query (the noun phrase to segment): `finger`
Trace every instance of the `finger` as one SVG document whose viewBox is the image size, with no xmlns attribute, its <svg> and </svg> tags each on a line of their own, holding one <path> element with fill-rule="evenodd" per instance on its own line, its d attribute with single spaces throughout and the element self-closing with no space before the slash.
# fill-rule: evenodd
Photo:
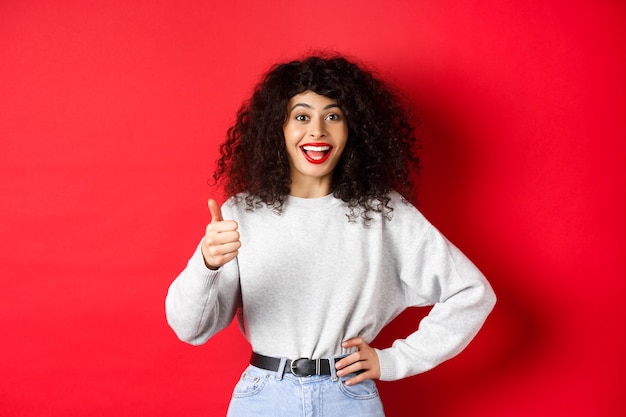
<svg viewBox="0 0 626 417">
<path fill-rule="evenodd" d="M 342 347 L 345 348 L 354 347 L 358 347 L 362 345 L 365 345 L 364 340 L 360 337 L 356 337 L 347 340 L 342 343 Z"/>
<path fill-rule="evenodd" d="M 375 366 L 375 362 L 372 360 L 373 356 L 368 352 L 358 352 L 343 359 L 342 358 L 342 363 L 338 363 L 337 374 L 338 376 L 342 376 L 361 371 L 361 372 L 369 370 Z"/>
<path fill-rule="evenodd" d="M 211 223 L 223 221 L 223 218 L 220 206 L 218 204 L 214 199 L 210 199 L 209 198 L 208 203 L 209 210 L 211 214 Z"/>
<path fill-rule="evenodd" d="M 354 385 L 369 379 L 375 379 L 377 378 L 373 372 L 369 371 L 365 371 L 357 375 L 356 376 L 345 381 L 345 384 L 349 386 Z"/>
<path fill-rule="evenodd" d="M 203 242 L 201 250 L 206 266 L 210 269 L 216 270 L 223 265 L 237 257 L 239 252 L 238 251 L 241 246 L 241 242 L 237 240 L 221 244 L 210 245 L 205 242 Z"/>
<path fill-rule="evenodd" d="M 206 251 L 208 256 L 215 258 L 222 256 L 227 255 L 238 252 L 241 245 L 240 241 L 231 241 L 222 244 L 212 245 L 207 245 Z"/>
<path fill-rule="evenodd" d="M 357 347 L 358 351 L 351 354 L 337 362 L 335 366 L 338 370 L 336 375 L 342 376 L 360 372 L 355 376 L 345 382 L 349 385 L 353 385 L 367 379 L 376 379 L 380 377 L 380 365 L 378 360 L 378 356 L 375 350 L 371 347 L 361 338 L 357 337 L 346 341 L 342 343 L 342 348 Z"/>
<path fill-rule="evenodd" d="M 212 257 L 213 261 L 210 263 L 207 262 L 207 266 L 211 269 L 217 269 L 234 259 L 238 256 L 238 251 L 233 251 L 235 252 L 231 252 L 219 255 Z"/>
<path fill-rule="evenodd" d="M 356 352 L 352 354 L 343 358 L 339 361 L 337 361 L 335 365 L 336 369 L 341 370 L 343 370 L 351 365 L 359 362 L 362 360 L 360 352 Z M 350 373 L 344 371 L 343 374 L 348 373 Z"/>
<path fill-rule="evenodd" d="M 361 337 L 356 337 L 342 342 L 342 348 L 346 349 L 357 346 L 358 351 L 351 354 L 342 359 L 335 364 L 336 369 L 342 369 L 357 361 L 361 360 L 360 355 L 361 346 L 365 345 Z"/>
<path fill-rule="evenodd" d="M 380 370 L 378 362 L 372 358 L 368 358 L 351 364 L 342 369 L 337 371 L 337 376 L 341 377 L 351 375 L 355 375 L 346 381 L 346 385 L 352 385 L 368 379 L 378 379 L 380 376 Z"/>
<path fill-rule="evenodd" d="M 212 223 L 214 222 L 208 224 L 205 231 L 205 235 L 215 235 L 215 237 L 219 236 L 224 240 L 227 240 L 233 236 L 230 233 L 231 231 L 238 234 L 234 236 L 234 240 L 238 240 L 239 236 L 237 231 L 238 229 L 238 223 L 233 220 L 223 220 Z M 220 235 L 226 234 L 223 236 Z"/>
</svg>

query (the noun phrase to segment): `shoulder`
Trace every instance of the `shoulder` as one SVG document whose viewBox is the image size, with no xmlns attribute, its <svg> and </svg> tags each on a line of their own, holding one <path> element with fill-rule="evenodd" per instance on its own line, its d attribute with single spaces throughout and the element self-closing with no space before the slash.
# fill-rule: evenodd
<svg viewBox="0 0 626 417">
<path fill-rule="evenodd" d="M 275 207 L 269 206 L 258 197 L 252 195 L 246 192 L 243 192 L 230 197 L 226 200 L 222 206 L 222 212 L 231 216 L 230 218 L 237 220 L 241 218 L 254 216 L 255 217 L 270 215 L 271 214 L 276 215 L 277 211 Z"/>
<path fill-rule="evenodd" d="M 241 193 L 236 195 L 232 196 L 225 201 L 222 206 L 222 211 L 226 217 L 227 214 L 231 218 L 235 218 L 239 217 L 246 212 L 246 200 L 247 194 Z"/>
<path fill-rule="evenodd" d="M 393 191 L 386 196 L 390 199 L 387 206 L 391 209 L 386 221 L 381 221 L 386 235 L 393 236 L 393 240 L 397 240 L 405 242 L 421 242 L 428 234 L 432 232 L 433 226 L 417 207 L 407 200 L 399 192 Z"/>
<path fill-rule="evenodd" d="M 391 219 L 398 218 L 408 218 L 413 221 L 428 222 L 428 221 L 417 207 L 396 191 L 392 190 L 387 196 L 389 199 L 388 205 L 392 210 Z"/>
</svg>

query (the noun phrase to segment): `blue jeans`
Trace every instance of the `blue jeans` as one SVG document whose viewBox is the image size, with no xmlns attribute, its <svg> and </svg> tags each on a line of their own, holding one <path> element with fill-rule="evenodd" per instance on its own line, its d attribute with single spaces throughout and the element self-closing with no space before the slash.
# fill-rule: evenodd
<svg viewBox="0 0 626 417">
<path fill-rule="evenodd" d="M 384 417 L 383 407 L 374 381 L 368 380 L 352 386 L 346 386 L 344 382 L 355 375 L 337 377 L 332 366 L 331 371 L 332 375 L 303 377 L 297 377 L 290 373 L 274 372 L 261 369 L 250 365 L 242 375 L 234 390 L 228 411 L 227 417 L 330 417 L 339 416 L 346 417 L 350 416 L 359 417 Z"/>
</svg>

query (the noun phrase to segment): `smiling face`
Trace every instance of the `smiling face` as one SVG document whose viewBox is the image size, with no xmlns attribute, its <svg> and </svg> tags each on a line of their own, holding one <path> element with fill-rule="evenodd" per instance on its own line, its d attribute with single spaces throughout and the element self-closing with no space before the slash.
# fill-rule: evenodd
<svg viewBox="0 0 626 417">
<path fill-rule="evenodd" d="M 288 117 L 283 127 L 286 148 L 290 166 L 291 185 L 290 194 L 301 197 L 320 197 L 329 194 L 333 172 L 345 147 L 348 135 L 348 125 L 343 112 L 335 100 L 329 98 L 310 91 L 306 91 L 291 98 L 288 104 Z"/>
</svg>

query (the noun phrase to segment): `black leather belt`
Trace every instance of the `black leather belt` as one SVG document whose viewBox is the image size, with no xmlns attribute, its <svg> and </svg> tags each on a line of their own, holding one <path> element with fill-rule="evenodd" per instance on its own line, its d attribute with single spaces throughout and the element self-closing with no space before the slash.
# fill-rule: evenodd
<svg viewBox="0 0 626 417">
<path fill-rule="evenodd" d="M 315 375 L 331 375 L 331 360 L 334 367 L 334 360 L 330 359 L 319 359 L 313 360 L 306 358 L 301 358 L 293 360 L 287 360 L 284 369 L 284 373 L 291 373 L 296 376 L 305 377 Z M 250 360 L 250 364 L 259 368 L 275 372 L 279 370 L 281 359 L 262 355 L 253 352 Z"/>
</svg>

